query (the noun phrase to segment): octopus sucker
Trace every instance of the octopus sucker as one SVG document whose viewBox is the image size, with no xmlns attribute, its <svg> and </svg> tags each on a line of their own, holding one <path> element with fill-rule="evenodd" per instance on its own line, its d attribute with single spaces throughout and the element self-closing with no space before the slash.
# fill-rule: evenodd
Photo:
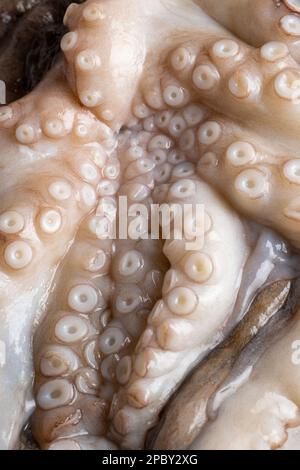
<svg viewBox="0 0 300 470">
<path fill-rule="evenodd" d="M 60 9 L 53 20 L 58 29 L 51 56 L 56 58 L 40 83 L 25 97 L 0 107 L 1 202 L 0 213 L 0 346 L 5 348 L 6 360 L 3 365 L 0 348 L 0 392 L 1 399 L 0 448 L 10 449 L 22 446 L 22 428 L 29 428 L 40 450 L 193 449 L 256 449 L 299 448 L 300 404 L 298 389 L 299 339 L 299 300 L 292 280 L 299 277 L 300 168 L 298 135 L 300 80 L 298 41 L 300 34 L 299 0 L 266 1 L 200 0 L 152 0 L 89 0 L 68 5 L 63 21 Z M 40 10 L 33 8 L 27 18 L 33 20 Z M 6 29 L 0 22 L 0 42 Z M 0 78 L 5 58 L 0 60 Z M 55 55 L 60 42 L 61 55 Z"/>
<path fill-rule="evenodd" d="M 5 89 L 7 102 L 11 102 L 21 97 L 33 89 L 45 75 L 59 55 L 59 43 L 56 39 L 64 35 L 65 28 L 62 22 L 65 10 L 72 0 L 2 0 L 0 8 L 0 23 L 1 57 L 0 61 L 1 79 L 5 84 Z M 17 46 L 22 43 L 22 47 Z"/>
<path fill-rule="evenodd" d="M 64 150 L 67 138 L 70 152 L 76 152 L 76 147 L 92 143 L 102 151 L 106 152 L 99 139 L 97 143 L 86 139 L 82 142 L 72 128 L 79 116 L 83 115 L 92 135 L 99 135 L 97 122 L 78 106 L 70 93 L 64 86 L 60 66 L 48 80 L 54 85 L 49 86 L 47 96 L 43 99 L 44 84 L 27 97 L 7 108 L 2 117 L 1 137 L 6 144 L 3 175 L 1 206 L 1 272 L 2 296 L 1 307 L 3 322 L 1 340 L 9 352 L 7 363 L 1 369 L 1 381 L 5 386 L 8 395 L 15 398 L 13 409 L 7 404 L 3 413 L 3 429 L 9 428 L 12 432 L 1 432 L 1 447 L 11 446 L 31 409 L 30 391 L 33 374 L 31 345 L 23 337 L 25 332 L 34 331 L 45 310 L 45 304 L 50 293 L 55 274 L 62 259 L 68 251 L 71 243 L 81 222 L 96 204 L 95 186 L 85 184 L 81 175 L 75 174 L 66 159 Z M 22 168 L 22 175 L 18 179 L 15 170 L 19 163 Z M 40 283 L 35 286 L 33 278 L 38 275 Z M 59 117 L 59 122 L 49 118 L 50 114 Z M 48 131 L 43 135 L 43 121 Z M 88 148 L 87 152 L 93 154 L 94 148 Z M 7 399 L 3 395 L 3 403 Z M 43 165 L 47 160 L 48 166 Z M 16 321 L 19 326 L 15 329 Z M 10 369 L 12 374 L 6 373 Z"/>
<path fill-rule="evenodd" d="M 279 41 L 286 44 L 289 48 L 295 60 L 299 61 L 299 54 L 297 46 L 299 35 L 299 6 L 297 1 L 281 0 L 277 6 L 273 0 L 269 0 L 262 2 L 259 0 L 252 1 L 248 0 L 242 0 L 239 5 L 238 11 L 235 11 L 235 0 L 225 0 L 220 7 L 218 0 L 195 0 L 195 2 L 217 21 L 243 40 L 247 43 L 257 47 L 263 46 L 263 44 L 272 41 Z M 249 16 L 250 14 L 253 21 L 248 22 Z"/>
<path fill-rule="evenodd" d="M 243 233 L 243 228 L 238 219 L 234 219 L 229 210 L 225 219 L 221 215 L 222 209 L 216 195 L 195 178 L 175 180 L 169 187 L 169 199 L 187 202 L 195 198 L 200 200 L 206 197 L 207 207 L 212 221 L 212 225 L 206 236 L 207 240 L 199 254 L 192 252 L 184 257 L 184 252 L 179 252 L 183 243 L 168 240 L 169 248 L 164 250 L 169 260 L 173 272 L 165 280 L 163 287 L 164 296 L 155 307 L 149 318 L 147 327 L 153 331 L 152 339 L 140 348 L 134 360 L 134 369 L 125 391 L 120 392 L 120 402 L 128 403 L 127 414 L 133 407 L 133 412 L 138 416 L 138 409 L 142 410 L 139 433 L 142 445 L 143 429 L 155 420 L 157 411 L 164 403 L 170 394 L 167 383 L 171 373 L 174 380 L 179 381 L 187 374 L 192 364 L 204 354 L 203 346 L 214 340 L 214 336 L 226 321 L 235 298 L 239 284 L 239 274 L 244 265 L 247 254 L 247 245 L 238 250 L 240 256 L 229 252 L 229 240 L 233 233 Z M 223 289 L 223 282 L 231 284 L 231 295 L 222 299 L 222 304 L 215 311 L 215 315 L 210 318 L 205 314 L 210 308 L 210 290 Z M 213 240 L 218 238 L 217 233 L 225 223 L 228 228 L 227 235 L 229 239 L 223 239 L 219 246 Z M 115 422 L 113 426 L 118 426 L 119 421 L 118 417 L 123 405 L 114 403 Z M 231 258 L 230 271 L 228 261 L 222 260 L 222 254 Z M 202 325 L 196 336 L 193 332 L 197 324 Z M 123 437 L 128 447 L 130 440 L 130 434 Z M 226 265 L 226 281 L 222 271 L 222 266 Z M 161 368 L 160 363 L 169 363 Z M 122 433 L 122 428 L 117 427 L 117 431 Z M 214 264 L 210 257 L 214 253 Z M 169 350 L 173 353 L 171 362 Z M 135 445 L 137 445 L 136 436 L 134 438 Z M 230 236 L 230 229 L 234 230 Z"/>
</svg>

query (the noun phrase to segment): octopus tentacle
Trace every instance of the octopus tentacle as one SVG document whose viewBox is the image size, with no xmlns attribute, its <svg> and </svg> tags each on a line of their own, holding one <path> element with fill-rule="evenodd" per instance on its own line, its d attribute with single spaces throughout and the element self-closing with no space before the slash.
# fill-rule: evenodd
<svg viewBox="0 0 300 470">
<path fill-rule="evenodd" d="M 194 100 L 206 105 L 210 110 L 215 110 L 226 114 L 237 123 L 242 121 L 259 135 L 266 137 L 272 137 L 276 128 L 280 133 L 278 137 L 283 145 L 294 145 L 297 149 L 297 131 L 295 123 L 299 112 L 299 105 L 298 100 L 299 90 L 298 81 L 299 67 L 283 44 L 279 44 L 276 49 L 271 43 L 265 43 L 260 49 L 256 49 L 232 37 L 228 32 L 200 39 L 195 36 L 193 43 L 194 49 L 192 57 L 179 67 L 173 59 L 179 54 L 189 54 L 189 43 L 182 42 L 180 48 L 172 50 L 166 60 L 166 66 L 171 70 L 174 77 Z M 273 120 L 273 126 L 271 130 L 269 124 L 276 108 L 281 110 L 277 120 Z M 287 120 L 291 126 L 285 126 Z M 281 132 L 283 125 L 286 132 Z"/>
<path fill-rule="evenodd" d="M 297 188 L 297 153 L 298 143 L 297 116 L 299 106 L 296 98 L 298 93 L 298 66 L 291 57 L 285 56 L 284 62 L 276 65 L 273 60 L 275 52 L 269 44 L 264 45 L 260 51 L 248 49 L 247 55 L 245 46 L 232 39 L 213 40 L 204 46 L 207 52 L 196 50 L 197 61 L 185 60 L 189 56 L 189 48 L 185 44 L 171 52 L 169 60 L 177 77 L 171 87 L 167 85 L 167 97 L 164 88 L 164 80 L 161 80 L 160 94 L 171 109 L 164 109 L 160 103 L 158 114 L 145 117 L 143 125 L 146 130 L 159 127 L 166 133 L 165 144 L 169 135 L 186 154 L 188 159 L 194 161 L 199 159 L 198 172 L 206 180 L 222 190 L 234 205 L 247 214 L 277 230 L 289 239 L 293 244 L 297 245 L 298 229 L 298 199 L 295 192 Z M 290 120 L 295 117 L 285 133 L 278 138 L 280 144 L 273 151 L 269 141 L 278 125 L 278 130 L 284 125 L 281 119 Z M 226 103 L 226 110 L 230 118 L 211 110 L 218 107 L 221 100 Z M 282 111 L 270 129 L 269 123 L 275 106 Z M 185 102 L 185 95 L 196 96 L 202 104 L 192 105 Z M 249 130 L 239 123 L 238 117 L 247 117 Z M 187 123 L 189 113 L 194 113 L 195 125 Z M 264 65 L 259 70 L 256 65 L 258 53 Z M 278 184 L 285 188 L 285 192 L 273 192 Z M 274 205 L 276 213 L 265 209 Z M 168 92 L 172 94 L 173 104 L 168 99 Z M 261 116 L 256 122 L 252 121 L 253 116 Z M 179 56 L 183 61 L 178 68 Z M 236 120 L 232 121 L 232 114 L 236 115 Z M 251 67 L 256 72 L 251 76 Z M 262 92 L 262 80 L 265 86 Z M 198 42 L 193 42 L 195 49 Z M 186 106 L 185 110 L 177 109 Z"/>
<path fill-rule="evenodd" d="M 17 345 L 25 343 L 25 366 L 15 346 L 8 365 L 18 375 L 18 379 L 6 368 L 0 370 L 4 405 L 12 395 L 17 399 L 5 411 L 0 437 L 1 447 L 13 447 L 29 406 L 26 395 L 33 377 L 29 339 L 47 310 L 47 315 L 34 339 L 36 378 L 34 389 L 37 405 L 32 421 L 33 431 L 42 449 L 89 449 L 142 448 L 146 434 L 170 396 L 194 366 L 226 335 L 237 319 L 234 304 L 243 305 L 243 292 L 250 252 L 249 227 L 241 221 L 234 209 L 281 232 L 298 249 L 299 196 L 298 127 L 300 87 L 297 42 L 299 1 L 286 0 L 276 9 L 272 2 L 258 2 L 255 11 L 249 11 L 250 1 L 244 0 L 233 24 L 228 19 L 234 2 L 226 0 L 220 9 L 225 30 L 195 4 L 202 4 L 213 17 L 217 2 L 182 0 L 144 0 L 88 1 L 84 5 L 71 4 L 64 19 L 69 30 L 60 43 L 65 56 L 64 73 L 60 63 L 32 95 L 0 110 L 0 136 L 5 150 L 0 220 L 1 240 L 2 317 L 5 324 L 0 333 L 7 342 L 20 311 L 24 314 Z M 262 403 L 263 419 L 283 436 L 277 418 L 287 424 L 298 420 L 298 398 L 289 396 L 275 378 L 269 380 L 274 386 L 266 401 L 284 411 L 283 416 L 266 411 Z M 204 204 L 202 221 L 203 247 L 195 234 L 196 216 L 190 208 Z M 185 213 L 184 239 L 177 239 L 177 216 L 189 203 L 190 211 Z M 244 25 L 247 13 L 252 19 L 258 13 L 261 33 L 250 39 L 252 21 Z M 153 213 L 153 204 L 171 204 L 171 215 Z M 232 204 L 232 208 L 201 178 L 222 192 Z M 126 196 L 128 205 L 124 211 L 117 203 L 117 196 Z M 254 394 L 269 393 L 261 379 Z M 271 431 L 266 439 L 270 447 L 278 444 Z M 115 221 L 124 232 L 115 240 Z M 149 215 L 157 221 L 156 232 L 149 225 Z M 265 283 L 271 264 L 270 259 L 263 278 Z M 55 297 L 49 306 L 48 296 L 54 292 Z M 168 236 L 169 223 L 176 231 Z M 40 277 L 40 289 L 32 276 Z M 255 433 L 257 419 L 250 420 Z M 15 427 L 8 439 L 4 433 Z M 209 446 L 209 441 L 201 441 L 200 446 Z M 243 445 L 248 445 L 246 432 Z M 123 221 L 128 208 L 129 218 Z"/>
<path fill-rule="evenodd" d="M 112 256 L 114 250 L 113 229 L 116 216 L 115 205 L 116 186 L 110 183 L 119 181 L 119 173 L 113 154 L 105 163 L 101 170 L 102 179 L 98 192 L 102 192 L 97 209 L 81 226 L 74 244 L 57 281 L 58 286 L 55 303 L 51 307 L 52 313 L 47 316 L 35 337 L 36 393 L 37 409 L 32 420 L 34 434 L 42 448 L 56 449 L 67 448 L 115 448 L 104 438 L 106 431 L 106 421 L 114 386 L 106 381 L 110 365 L 105 372 L 101 338 L 106 330 L 113 329 L 121 335 L 120 325 L 111 323 L 109 305 L 113 281 L 109 273 Z M 106 186 L 101 185 L 104 181 L 103 177 L 110 174 L 114 177 L 106 180 Z M 122 342 L 127 342 L 125 334 Z M 103 194 L 109 190 L 109 196 Z M 107 345 L 111 344 L 107 338 Z"/>
<path fill-rule="evenodd" d="M 185 449 L 190 447 L 198 436 L 210 417 L 215 417 L 214 407 L 210 406 L 217 394 L 221 397 L 222 392 L 226 392 L 228 384 L 231 380 L 231 374 L 238 356 L 257 335 L 272 321 L 286 301 L 290 290 L 290 284 L 285 281 L 279 281 L 261 292 L 255 299 L 245 317 L 236 327 L 228 337 L 203 360 L 166 406 L 157 428 L 151 430 L 147 444 L 156 449 Z M 287 324 L 289 315 L 284 315 L 284 320 Z M 270 295 L 273 301 L 270 305 Z"/>
<path fill-rule="evenodd" d="M 283 235 L 296 247 L 299 243 L 299 229 L 298 200 L 297 192 L 298 184 L 297 172 L 298 162 L 297 155 L 290 151 L 286 151 L 281 154 L 271 153 L 270 149 L 259 143 L 258 139 L 255 139 L 255 146 L 253 137 L 243 131 L 236 140 L 231 138 L 227 140 L 227 136 L 221 137 L 218 142 L 214 144 L 212 148 L 200 158 L 197 169 L 199 174 L 207 181 L 220 189 L 238 210 L 262 223 L 269 225 Z M 279 186 L 285 190 L 279 192 L 275 189 Z"/>
<path fill-rule="evenodd" d="M 157 303 L 148 320 L 147 327 L 141 336 L 133 357 L 133 371 L 125 388 L 120 392 L 113 405 L 113 422 L 112 435 L 125 447 L 136 448 L 142 446 L 146 430 L 156 421 L 158 413 L 172 391 L 174 386 L 182 380 L 192 366 L 216 340 L 216 336 L 230 315 L 237 293 L 240 281 L 240 274 L 247 256 L 247 247 L 242 240 L 243 248 L 231 252 L 229 239 L 237 233 L 243 234 L 243 228 L 239 220 L 233 214 L 206 185 L 193 176 L 188 179 L 181 175 L 165 188 L 169 202 L 176 203 L 180 206 L 192 201 L 203 201 L 208 212 L 205 218 L 205 243 L 202 251 L 185 252 L 185 244 L 191 235 L 183 240 L 172 239 L 165 242 L 164 251 L 170 262 L 171 268 L 164 279 L 163 288 L 163 298 Z M 222 305 L 215 305 L 215 297 L 211 294 L 217 290 L 222 291 Z M 209 311 L 212 298 L 214 303 L 214 315 L 208 316 L 204 313 Z M 226 225 L 226 235 L 220 238 L 221 231 Z M 226 265 L 226 275 L 223 269 Z"/>
<path fill-rule="evenodd" d="M 299 372 L 298 360 L 293 359 L 293 355 L 297 356 L 297 349 L 299 334 L 299 310 L 295 319 L 276 343 L 270 346 L 253 369 L 248 370 L 250 377 L 246 383 L 241 382 L 241 386 L 237 388 L 236 392 L 221 404 L 217 411 L 218 419 L 207 424 L 200 436 L 194 442 L 191 448 L 198 449 L 262 449 L 266 450 L 276 449 L 285 445 L 289 449 L 289 428 L 300 427 Z M 281 358 L 277 361 L 273 358 Z"/>
<path fill-rule="evenodd" d="M 61 439 L 71 436 L 76 443 L 76 435 L 102 436 L 105 432 L 105 422 L 109 407 L 109 394 L 112 392 L 107 389 L 101 392 L 102 382 L 99 372 L 98 357 L 97 336 L 108 320 L 108 315 L 105 310 L 106 306 L 105 290 L 109 291 L 109 280 L 105 276 L 101 281 L 101 290 L 99 290 L 99 278 L 95 277 L 92 282 L 87 278 L 77 278 L 75 282 L 81 282 L 73 286 L 69 292 L 68 301 L 64 311 L 59 311 L 53 314 L 43 326 L 44 330 L 36 344 L 37 353 L 36 360 L 37 380 L 36 378 L 37 408 L 33 418 L 33 429 L 36 437 L 42 448 L 55 448 Z M 107 252 L 97 249 L 96 256 L 106 256 Z M 99 295 L 101 299 L 97 305 Z"/>
<path fill-rule="evenodd" d="M 67 11 L 65 21 L 70 30 L 62 40 L 62 46 L 67 62 L 67 75 L 73 90 L 83 104 L 94 112 L 96 116 L 114 128 L 119 130 L 123 123 L 127 121 L 131 103 L 138 91 L 138 84 L 146 65 L 148 56 L 152 56 L 151 50 L 156 49 L 156 58 L 168 48 L 180 41 L 180 35 L 185 35 L 185 29 L 193 27 L 198 31 L 203 23 L 203 14 L 191 1 L 178 2 L 154 0 L 151 4 L 151 9 L 145 0 L 127 0 L 123 2 L 121 8 L 118 0 L 104 3 L 100 0 L 92 1 L 88 0 L 83 6 L 72 4 Z M 149 87 L 147 84 L 144 93 L 146 100 L 155 109 L 163 105 L 159 87 Z M 141 104 L 137 109 L 138 116 L 145 111 L 145 105 Z M 215 24 L 212 29 L 220 31 L 219 27 Z M 150 80 L 151 67 L 148 72 Z M 112 29 L 115 33 L 112 37 L 111 33 Z"/>
</svg>

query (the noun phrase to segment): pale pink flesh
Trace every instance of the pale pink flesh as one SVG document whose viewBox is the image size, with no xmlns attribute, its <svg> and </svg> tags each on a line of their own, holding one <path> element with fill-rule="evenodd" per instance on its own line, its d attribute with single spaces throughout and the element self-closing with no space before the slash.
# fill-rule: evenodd
<svg viewBox="0 0 300 470">
<path fill-rule="evenodd" d="M 27 416 L 23 409 L 32 378 L 30 339 L 43 313 L 48 312 L 35 338 L 34 355 L 36 370 L 35 391 L 38 409 L 33 419 L 35 436 L 42 448 L 112 448 L 116 446 L 141 448 L 147 431 L 155 422 L 162 407 L 193 365 L 216 343 L 233 309 L 250 249 L 243 224 L 235 211 L 275 230 L 299 249 L 300 195 L 297 191 L 300 180 L 298 171 L 299 68 L 290 37 L 281 30 L 280 43 L 263 45 L 266 40 L 279 40 L 270 25 L 278 20 L 278 10 L 262 19 L 266 25 L 266 34 L 249 45 L 222 28 L 190 0 L 154 0 L 151 5 L 145 0 L 100 0 L 70 7 L 65 20 L 70 31 L 61 43 L 66 57 L 65 71 L 70 90 L 59 65 L 35 92 L 0 112 L 3 176 L 2 280 L 3 288 L 1 335 L 7 346 L 18 330 L 23 339 L 16 341 L 14 357 L 9 357 L 9 368 L 1 369 L 1 395 L 5 413 L 0 436 L 2 448 L 12 447 Z M 111 207 L 119 193 L 126 195 L 131 203 L 142 202 L 149 208 L 152 200 L 162 202 L 201 202 L 206 208 L 206 232 L 203 250 L 188 253 L 183 242 L 166 241 L 163 257 L 161 241 L 109 241 L 101 239 L 102 227 L 112 219 Z M 240 29 L 226 19 L 233 5 L 226 0 L 220 22 L 242 37 Z M 14 260 L 10 243 L 22 241 L 16 258 L 27 256 L 29 262 L 23 267 Z M 5 224 L 10 216 L 22 228 L 12 235 Z M 91 212 L 91 216 L 82 223 L 70 252 L 61 264 L 82 219 Z M 24 326 L 14 320 L 20 312 L 15 299 L 22 304 Z M 17 384 L 11 373 L 12 365 L 18 377 L 26 375 L 28 380 Z M 204 7 L 215 17 L 214 1 Z M 248 2 L 239 11 L 242 25 Z M 214 188 L 218 188 L 231 205 L 217 195 Z M 283 28 L 297 27 L 291 19 Z M 245 29 L 243 37 L 247 39 L 253 32 Z M 53 277 L 59 264 L 60 269 L 53 284 Z M 67 339 L 67 334 L 75 334 L 75 340 Z M 19 353 L 27 358 L 20 364 Z M 86 439 L 76 437 L 85 433 Z"/>
</svg>

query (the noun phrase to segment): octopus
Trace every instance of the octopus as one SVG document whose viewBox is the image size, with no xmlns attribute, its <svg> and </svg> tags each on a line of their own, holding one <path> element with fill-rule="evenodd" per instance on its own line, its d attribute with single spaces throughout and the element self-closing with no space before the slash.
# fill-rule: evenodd
<svg viewBox="0 0 300 470">
<path fill-rule="evenodd" d="M 22 432 L 28 426 L 40 450 L 189 449 L 300 449 L 300 311 L 298 305 L 287 305 L 292 280 L 298 276 L 300 240 L 300 170 L 298 121 L 300 113 L 300 0 L 234 0 L 88 0 L 82 4 L 72 3 L 65 11 L 61 55 L 30 93 L 0 108 L 0 206 L 0 449 L 19 449 Z M 201 204 L 201 218 L 190 209 L 186 214 L 184 235 L 180 238 L 174 228 L 178 211 Z M 155 232 L 152 225 L 153 207 L 159 207 Z M 264 289 L 269 286 L 267 302 Z"/>
<path fill-rule="evenodd" d="M 5 82 L 6 102 L 12 102 L 30 92 L 41 80 L 47 71 L 52 67 L 59 51 L 59 39 L 67 30 L 63 23 L 63 18 L 66 8 L 72 2 L 69 0 L 2 0 L 0 6 L 0 60 L 1 80 Z"/>
</svg>

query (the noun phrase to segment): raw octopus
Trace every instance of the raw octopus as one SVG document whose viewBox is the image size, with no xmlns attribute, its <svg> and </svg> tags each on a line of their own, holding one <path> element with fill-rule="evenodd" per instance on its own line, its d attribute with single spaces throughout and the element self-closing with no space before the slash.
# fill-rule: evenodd
<svg viewBox="0 0 300 470">
<path fill-rule="evenodd" d="M 250 303 L 267 283 L 296 277 L 300 242 L 300 170 L 298 124 L 300 109 L 300 76 L 298 44 L 300 35 L 300 0 L 241 0 L 237 8 L 235 0 L 89 0 L 81 5 L 71 3 L 63 19 L 68 31 L 60 42 L 64 57 L 57 61 L 42 81 L 28 96 L 0 108 L 1 207 L 0 216 L 1 263 L 0 272 L 0 343 L 1 347 L 0 388 L 1 405 L 0 448 L 17 448 L 23 427 L 29 424 L 40 449 L 141 449 L 173 393 L 183 385 L 189 389 L 189 375 L 219 345 L 237 331 L 248 336 L 244 346 L 267 323 L 272 311 L 250 331 L 244 327 Z M 299 448 L 300 405 L 298 360 L 294 360 L 300 340 L 299 311 L 240 375 L 234 373 L 234 361 L 229 362 L 233 379 L 239 383 L 204 420 L 192 442 L 183 435 L 181 447 L 254 449 Z M 154 204 L 167 204 L 182 209 L 187 205 L 202 204 L 201 228 L 204 242 L 198 247 L 195 243 L 196 214 L 188 212 L 183 240 L 166 233 L 166 218 L 159 219 L 161 227 L 154 236 L 149 222 Z M 276 311 L 283 305 L 288 289 L 286 282 L 279 294 Z M 180 422 L 164 447 L 179 448 L 175 442 Z M 211 401 L 217 400 L 224 376 L 210 392 Z M 125 232 L 119 234 L 126 211 L 120 205 L 120 196 L 127 200 Z M 282 360 L 274 366 L 273 360 L 282 354 Z M 243 347 L 237 347 L 234 354 L 241 355 Z M 175 223 L 176 213 L 167 221 Z M 154 437 L 151 445 L 160 448 Z"/>
</svg>

